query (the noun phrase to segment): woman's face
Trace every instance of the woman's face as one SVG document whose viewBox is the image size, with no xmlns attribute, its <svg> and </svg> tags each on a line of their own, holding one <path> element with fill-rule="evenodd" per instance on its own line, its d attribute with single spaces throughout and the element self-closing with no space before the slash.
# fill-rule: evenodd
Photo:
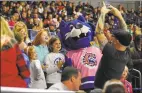
<svg viewBox="0 0 142 93">
<path fill-rule="evenodd" d="M 25 38 L 27 35 L 26 30 L 24 28 L 20 30 L 19 33 L 19 34 Z"/>
<path fill-rule="evenodd" d="M 53 52 L 59 52 L 61 48 L 61 43 L 59 39 L 55 41 L 52 46 L 53 48 Z"/>
<path fill-rule="evenodd" d="M 50 19 L 52 19 L 52 15 L 51 14 L 47 17 Z"/>
<path fill-rule="evenodd" d="M 49 41 L 49 37 L 47 33 L 48 32 L 43 32 L 41 36 L 41 42 L 48 42 Z"/>
<path fill-rule="evenodd" d="M 28 10 L 28 14 L 31 14 L 31 12 L 32 11 Z"/>
<path fill-rule="evenodd" d="M 21 29 L 18 31 L 17 30 L 18 34 L 20 34 L 20 36 L 26 37 L 27 35 L 27 33 L 25 27 L 24 29 L 25 25 L 20 23 L 16 26 L 18 26 L 18 28 L 23 28 Z"/>
</svg>

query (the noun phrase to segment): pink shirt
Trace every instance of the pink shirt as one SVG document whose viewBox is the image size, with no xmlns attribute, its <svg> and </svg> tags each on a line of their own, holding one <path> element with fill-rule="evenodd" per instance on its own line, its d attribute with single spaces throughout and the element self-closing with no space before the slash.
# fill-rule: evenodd
<svg viewBox="0 0 142 93">
<path fill-rule="evenodd" d="M 124 87 L 127 93 L 133 93 L 132 86 L 132 84 L 126 80 L 121 80 L 121 81 L 124 85 Z"/>
<path fill-rule="evenodd" d="M 86 78 L 86 79 L 82 80 L 82 85 L 85 84 L 87 84 L 91 82 L 93 84 L 94 84 L 94 80 L 99 64 L 102 56 L 101 50 L 99 48 L 95 47 L 91 46 L 93 47 L 84 48 L 76 50 L 68 51 L 67 56 L 69 58 L 71 58 L 73 67 L 77 68 L 77 69 L 81 70 L 82 79 L 85 78 Z M 90 78 L 89 77 L 92 77 L 93 76 L 94 78 Z M 87 77 L 88 77 L 88 78 L 87 80 Z"/>
</svg>

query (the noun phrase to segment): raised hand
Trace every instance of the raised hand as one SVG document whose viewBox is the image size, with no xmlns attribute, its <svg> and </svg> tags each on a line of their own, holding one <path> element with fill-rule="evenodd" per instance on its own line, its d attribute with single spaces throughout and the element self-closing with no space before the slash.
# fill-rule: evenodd
<svg viewBox="0 0 142 93">
<path fill-rule="evenodd" d="M 60 69 L 64 63 L 63 61 L 59 61 L 57 64 L 58 68 Z"/>
<path fill-rule="evenodd" d="M 110 12 L 117 17 L 118 17 L 122 16 L 120 11 L 116 8 L 111 5 L 108 6 L 108 7 L 111 11 Z"/>
<path fill-rule="evenodd" d="M 116 8 L 111 5 L 108 6 L 108 7 L 111 11 L 110 12 L 118 18 L 120 22 L 121 29 L 125 29 L 123 30 L 128 31 L 127 28 L 127 26 L 124 19 L 123 18 L 120 11 Z"/>
<path fill-rule="evenodd" d="M 101 12 L 102 14 L 106 14 L 110 12 L 111 10 L 107 8 L 105 3 L 103 1 L 103 7 L 101 8 Z"/>
<path fill-rule="evenodd" d="M 41 65 L 42 67 L 42 69 L 44 69 L 48 68 L 48 65 Z"/>
</svg>

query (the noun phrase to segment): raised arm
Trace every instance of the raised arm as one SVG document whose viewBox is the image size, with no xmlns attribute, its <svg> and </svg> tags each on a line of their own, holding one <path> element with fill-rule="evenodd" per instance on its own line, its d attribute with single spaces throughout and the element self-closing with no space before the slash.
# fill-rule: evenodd
<svg viewBox="0 0 142 93">
<path fill-rule="evenodd" d="M 98 20 L 98 22 L 96 26 L 96 36 L 99 42 L 99 44 L 102 51 L 104 47 L 108 41 L 104 34 L 104 28 L 105 20 L 105 16 L 110 10 L 106 8 L 106 6 L 104 2 L 103 3 L 103 7 L 101 9 L 101 14 Z"/>
<path fill-rule="evenodd" d="M 122 16 L 121 12 L 116 8 L 110 5 L 108 8 L 110 9 L 112 14 L 118 18 L 120 23 L 120 28 L 126 30 L 124 31 L 129 31 L 127 29 L 127 25 L 125 21 Z"/>
</svg>

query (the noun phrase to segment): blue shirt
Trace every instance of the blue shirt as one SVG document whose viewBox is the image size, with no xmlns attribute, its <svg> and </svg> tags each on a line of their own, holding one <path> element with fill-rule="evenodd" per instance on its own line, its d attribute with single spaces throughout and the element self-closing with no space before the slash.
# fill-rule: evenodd
<svg viewBox="0 0 142 93">
<path fill-rule="evenodd" d="M 41 64 L 45 63 L 44 62 L 44 59 L 47 54 L 49 53 L 48 48 L 47 46 L 39 45 L 34 47 L 36 48 L 35 49 L 37 53 L 38 59 L 39 59 Z"/>
</svg>

